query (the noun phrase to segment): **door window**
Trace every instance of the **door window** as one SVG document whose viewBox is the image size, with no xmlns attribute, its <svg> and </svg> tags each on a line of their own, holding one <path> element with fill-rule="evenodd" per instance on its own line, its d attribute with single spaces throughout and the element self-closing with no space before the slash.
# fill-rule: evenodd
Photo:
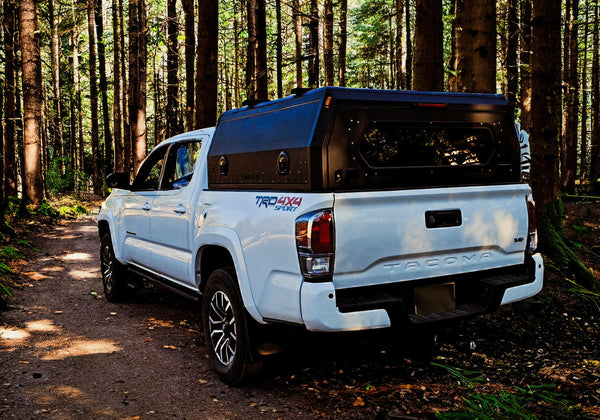
<svg viewBox="0 0 600 420">
<path fill-rule="evenodd" d="M 160 179 L 164 164 L 165 155 L 169 145 L 165 145 L 154 150 L 142 164 L 132 184 L 132 190 L 137 191 L 150 191 L 159 189 Z"/>
<path fill-rule="evenodd" d="M 162 185 L 161 189 L 166 190 L 183 188 L 188 185 L 192 178 L 195 164 L 200 152 L 201 146 L 201 141 L 187 141 L 182 143 L 174 144 L 170 149 Z"/>
</svg>

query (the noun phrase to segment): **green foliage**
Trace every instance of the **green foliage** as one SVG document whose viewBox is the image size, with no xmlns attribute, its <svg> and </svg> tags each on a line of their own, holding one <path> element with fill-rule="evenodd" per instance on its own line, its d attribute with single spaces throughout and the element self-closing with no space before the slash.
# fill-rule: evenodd
<svg viewBox="0 0 600 420">
<path fill-rule="evenodd" d="M 10 246 L 5 246 L 7 247 L 1 247 L 0 250 L 0 260 L 5 261 L 14 261 L 19 260 L 24 258 L 24 255 L 19 250 L 15 248 Z"/>
<path fill-rule="evenodd" d="M 44 200 L 41 204 L 39 208 L 35 211 L 34 212 L 54 219 L 58 217 L 59 213 L 56 209 L 51 206 L 48 202 Z"/>
<path fill-rule="evenodd" d="M 27 247 L 34 250 L 39 251 L 39 249 L 29 242 L 30 241 L 20 239 L 22 240 L 18 240 L 18 245 Z"/>
<path fill-rule="evenodd" d="M 496 394 L 471 394 L 468 398 L 464 400 L 466 406 L 463 410 L 445 413 L 437 413 L 436 417 L 443 420 L 468 419 L 490 420 L 495 419 L 518 419 L 531 420 L 539 418 L 528 408 L 540 404 L 549 404 L 555 406 L 559 409 L 567 409 L 569 418 L 577 418 L 577 413 L 570 408 L 570 401 L 563 395 L 555 392 L 556 385 L 546 384 L 528 386 L 525 388 L 519 387 L 515 387 L 516 393 L 501 391 Z M 561 413 L 557 412 L 557 416 Z"/>
<path fill-rule="evenodd" d="M 80 215 L 86 215 L 90 212 L 83 206 L 79 204 L 73 205 L 65 205 L 60 207 L 58 211 L 61 217 L 69 219 L 70 218 L 76 218 Z"/>
<path fill-rule="evenodd" d="M 577 283 L 593 291 L 598 290 L 598 282 L 593 273 L 588 270 L 571 248 L 572 245 L 566 236 L 563 228 L 564 210 L 561 199 L 557 199 L 555 202 L 549 203 L 541 210 L 538 222 L 539 248 L 546 256 L 550 257 L 559 271 L 564 274 L 574 276 Z"/>
<path fill-rule="evenodd" d="M 595 292 L 571 280 L 565 279 L 570 283 L 571 287 L 570 286 L 569 291 L 573 293 L 579 297 L 583 301 L 595 305 L 600 311 L 600 293 Z"/>
<path fill-rule="evenodd" d="M 80 191 L 86 188 L 90 178 L 90 175 L 85 174 L 83 171 L 74 169 L 70 159 L 65 157 L 58 157 L 49 162 L 49 168 L 46 174 L 46 185 L 50 193 L 54 196 L 66 194 L 67 192 Z"/>
<path fill-rule="evenodd" d="M 476 371 L 472 371 L 437 363 L 432 362 L 431 365 L 433 366 L 442 368 L 455 377 L 460 385 L 465 386 L 469 388 L 473 388 L 475 383 L 481 383 L 486 382 L 486 379 L 481 376 L 481 372 Z"/>
</svg>

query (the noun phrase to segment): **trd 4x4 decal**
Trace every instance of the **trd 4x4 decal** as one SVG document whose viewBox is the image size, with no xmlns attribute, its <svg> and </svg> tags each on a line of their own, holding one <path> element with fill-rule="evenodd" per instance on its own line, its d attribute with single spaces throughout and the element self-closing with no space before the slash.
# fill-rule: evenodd
<svg viewBox="0 0 600 420">
<path fill-rule="evenodd" d="M 259 208 L 263 207 L 267 209 L 272 208 L 276 211 L 288 211 L 295 212 L 300 206 L 302 202 L 302 197 L 278 196 L 256 196 L 256 204 Z"/>
</svg>

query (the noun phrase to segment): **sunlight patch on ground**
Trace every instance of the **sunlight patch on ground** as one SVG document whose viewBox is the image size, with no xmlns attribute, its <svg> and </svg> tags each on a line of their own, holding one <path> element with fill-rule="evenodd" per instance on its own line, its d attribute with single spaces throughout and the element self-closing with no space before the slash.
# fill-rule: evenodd
<svg viewBox="0 0 600 420">
<path fill-rule="evenodd" d="M 53 320 L 47 319 L 38 320 L 34 321 L 26 322 L 27 330 L 34 332 L 53 332 L 60 331 L 61 327 L 54 325 Z"/>
<path fill-rule="evenodd" d="M 68 274 L 72 277 L 74 278 L 81 279 L 92 279 L 99 278 L 100 272 L 99 274 L 99 269 L 95 269 L 93 270 L 70 270 Z"/>
<path fill-rule="evenodd" d="M 122 348 L 112 341 L 104 339 L 99 340 L 83 339 L 79 339 L 72 341 L 63 347 L 59 349 L 50 352 L 41 357 L 42 360 L 60 360 L 68 357 L 81 356 L 96 354 L 114 353 L 122 350 Z"/>
<path fill-rule="evenodd" d="M 49 407 L 58 404 L 64 406 L 67 400 L 69 407 L 74 408 L 78 406 L 85 409 L 94 411 L 98 418 L 119 418 L 114 410 L 107 409 L 102 402 L 96 402 L 91 399 L 88 393 L 77 387 L 66 385 L 47 385 L 33 388 L 28 391 L 38 405 Z M 74 412 L 69 415 L 60 415 L 58 411 L 56 418 L 73 418 Z M 82 416 L 75 416 L 79 418 Z"/>
<path fill-rule="evenodd" d="M 30 333 L 25 330 L 16 328 L 4 327 L 0 327 L 0 339 L 5 340 L 22 340 L 26 339 L 30 337 Z"/>
<path fill-rule="evenodd" d="M 38 281 L 50 278 L 52 277 L 45 275 L 38 272 L 25 272 L 22 274 L 30 278 L 31 280 Z"/>
<path fill-rule="evenodd" d="M 87 253 L 71 253 L 61 257 L 61 259 L 66 261 L 77 260 L 84 260 L 86 261 L 91 259 L 92 258 L 91 254 Z"/>
<path fill-rule="evenodd" d="M 82 226 L 76 229 L 76 231 L 81 232 L 89 233 L 90 232 L 97 233 L 98 231 L 98 230 L 97 226 L 93 225 L 85 225 L 87 226 Z"/>
<path fill-rule="evenodd" d="M 46 267 L 41 269 L 40 271 L 45 272 L 59 272 L 64 270 L 64 267 L 60 266 L 54 266 L 52 267 Z"/>
</svg>

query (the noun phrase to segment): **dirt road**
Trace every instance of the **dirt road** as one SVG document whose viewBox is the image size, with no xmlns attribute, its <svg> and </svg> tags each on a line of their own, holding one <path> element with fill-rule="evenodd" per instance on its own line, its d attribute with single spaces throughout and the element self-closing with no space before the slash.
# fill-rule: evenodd
<svg viewBox="0 0 600 420">
<path fill-rule="evenodd" d="M 222 384 L 209 368 L 198 308 L 189 301 L 156 289 L 145 290 L 133 303 L 111 304 L 103 296 L 98 262 L 99 244 L 94 216 L 87 216 L 74 221 L 60 221 L 52 228 L 40 229 L 39 234 L 27 238 L 38 250 L 25 250 L 27 257 L 16 269 L 19 274 L 11 310 L 0 314 L 0 418 L 96 419 L 109 418 L 152 419 L 293 418 L 434 418 L 435 413 L 456 410 L 475 394 L 489 397 L 492 406 L 480 408 L 485 413 L 502 412 L 504 406 L 543 418 L 600 416 L 600 323 L 595 306 L 583 305 L 560 285 L 563 280 L 552 276 L 540 296 L 502 309 L 495 314 L 465 323 L 450 333 L 441 334 L 434 350 L 434 363 L 413 361 L 395 346 L 389 332 L 378 335 L 302 335 L 290 342 L 260 384 L 236 389 Z M 495 402 L 509 394 L 512 399 Z"/>
<path fill-rule="evenodd" d="M 293 407 L 285 394 L 272 395 L 269 390 L 235 389 L 222 384 L 209 370 L 198 309 L 189 302 L 172 295 L 150 291 L 130 304 L 111 304 L 103 298 L 98 261 L 99 245 L 96 224 L 91 216 L 72 222 L 62 222 L 51 232 L 31 239 L 39 251 L 33 251 L 21 268 L 24 289 L 17 291 L 16 309 L 0 314 L 0 379 L 1 393 L 0 418 L 31 418 L 41 414 L 46 418 L 123 418 L 139 416 L 143 418 L 246 418 L 260 415 L 268 417 L 310 417 L 313 413 L 310 402 L 297 395 L 293 397 Z"/>
</svg>

